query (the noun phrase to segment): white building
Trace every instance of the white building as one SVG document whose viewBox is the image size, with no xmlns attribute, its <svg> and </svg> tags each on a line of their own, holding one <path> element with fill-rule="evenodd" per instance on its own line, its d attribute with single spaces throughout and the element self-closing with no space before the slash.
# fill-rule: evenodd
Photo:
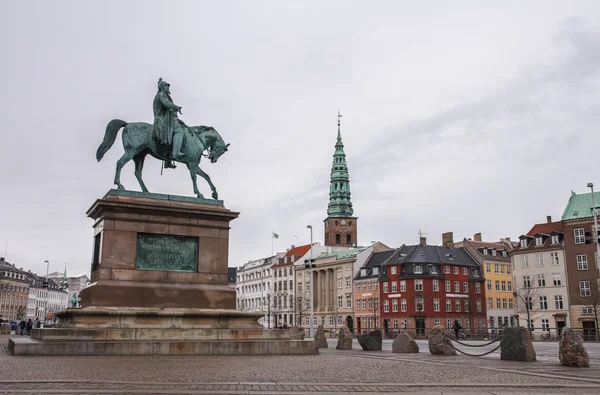
<svg viewBox="0 0 600 395">
<path fill-rule="evenodd" d="M 39 277 L 30 271 L 26 273 L 30 283 L 27 312 L 27 318 L 32 318 L 34 321 L 37 317 L 44 322 L 56 322 L 55 313 L 66 309 L 68 301 L 68 292 L 61 290 L 60 286 L 53 280 L 48 278 L 47 287 L 43 286 L 47 278 Z"/>
<path fill-rule="evenodd" d="M 267 302 L 267 298 L 271 297 L 273 287 L 272 280 L 271 266 L 279 261 L 277 260 L 283 257 L 286 253 L 278 253 L 277 255 L 248 262 L 237 268 L 236 297 L 236 309 L 240 311 L 255 312 L 261 312 L 265 315 L 258 321 L 266 328 L 272 327 L 271 316 L 271 304 Z"/>
<path fill-rule="evenodd" d="M 562 328 L 569 325 L 569 299 L 564 250 L 564 241 L 561 222 L 551 222 L 550 216 L 547 223 L 537 224 L 526 234 L 519 237 L 520 243 L 511 253 L 515 291 L 515 307 L 520 325 L 530 327 L 535 338 L 558 338 Z"/>
</svg>

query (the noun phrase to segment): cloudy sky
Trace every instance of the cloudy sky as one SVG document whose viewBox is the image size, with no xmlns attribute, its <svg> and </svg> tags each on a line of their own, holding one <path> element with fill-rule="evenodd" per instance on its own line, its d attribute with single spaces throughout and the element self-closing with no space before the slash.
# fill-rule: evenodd
<svg viewBox="0 0 600 395">
<path fill-rule="evenodd" d="M 152 102 L 159 76 L 170 82 L 174 102 L 183 107 L 182 119 L 189 124 L 213 125 L 231 146 L 217 164 L 200 164 L 211 176 L 227 207 L 242 214 L 231 224 L 230 267 L 271 253 L 271 230 L 280 234 L 275 250 L 310 241 L 307 223 L 315 227 L 315 240 L 322 242 L 338 108 L 343 113 L 342 130 L 351 177 L 352 198 L 359 223 L 359 245 L 378 240 L 392 246 L 417 242 L 420 228 L 432 243 L 440 243 L 442 232 L 453 231 L 457 240 L 481 231 L 485 240 L 518 236 L 549 215 L 558 220 L 571 192 L 585 193 L 587 181 L 600 185 L 598 146 L 600 129 L 600 3 L 596 1 L 420 1 L 284 1 L 104 1 L 3 2 L 0 17 L 0 73 L 2 77 L 0 151 L 0 256 L 8 240 L 8 261 L 44 274 L 46 259 L 51 262 L 50 271 L 61 270 L 67 261 L 70 275 L 89 273 L 92 245 L 92 220 L 85 216 L 86 209 L 112 187 L 115 163 L 123 151 L 120 138 L 99 164 L 94 155 L 110 119 L 152 122 Z M 150 157 L 143 172 L 150 191 L 193 196 L 191 182 L 184 165 L 160 175 L 160 163 Z M 122 182 L 128 189 L 139 190 L 131 162 L 123 169 Z M 199 179 L 200 191 L 210 197 L 209 187 Z"/>
</svg>

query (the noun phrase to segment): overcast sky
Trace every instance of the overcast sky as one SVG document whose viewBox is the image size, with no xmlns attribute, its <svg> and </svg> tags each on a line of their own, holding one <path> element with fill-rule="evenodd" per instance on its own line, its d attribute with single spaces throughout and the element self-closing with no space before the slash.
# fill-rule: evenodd
<svg viewBox="0 0 600 395">
<path fill-rule="evenodd" d="M 549 215 L 558 220 L 572 191 L 583 194 L 589 181 L 600 187 L 598 146 L 600 129 L 600 1 L 420 1 L 238 1 L 99 1 L 2 1 L 0 16 L 0 73 L 2 77 L 0 151 L 0 256 L 8 239 L 8 260 L 23 268 L 45 273 L 44 259 L 51 262 L 50 271 L 62 270 L 67 261 L 70 275 L 89 273 L 92 248 L 92 222 L 84 212 L 112 187 L 116 160 L 124 153 L 120 138 L 99 164 L 94 155 L 110 119 L 152 122 L 152 102 L 159 76 L 171 83 L 173 101 L 184 108 L 182 118 L 188 125 L 213 125 L 231 146 L 216 164 L 200 163 L 212 178 L 227 208 L 242 213 L 230 226 L 230 267 L 271 254 L 271 230 L 280 234 L 274 250 L 309 242 L 308 224 L 313 224 L 315 240 L 323 242 L 323 224 L 328 202 L 328 185 L 336 134 L 336 110 L 342 111 L 342 134 L 348 161 L 359 245 L 378 239 L 391 247 L 418 242 L 418 230 L 426 231 L 429 244 L 440 244 L 442 232 L 453 231 L 457 240 L 482 231 L 484 239 L 516 238 Z M 190 196 L 194 195 L 186 166 L 160 173 L 160 162 L 148 157 L 143 176 L 150 191 Z M 139 190 L 131 161 L 122 171 L 122 181 L 127 189 Z M 199 190 L 210 197 L 208 185 L 199 178 Z"/>
</svg>

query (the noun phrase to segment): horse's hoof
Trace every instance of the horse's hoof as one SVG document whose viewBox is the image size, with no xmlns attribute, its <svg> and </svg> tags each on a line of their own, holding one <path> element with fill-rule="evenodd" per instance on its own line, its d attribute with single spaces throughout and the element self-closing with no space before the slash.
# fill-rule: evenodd
<svg viewBox="0 0 600 395">
<path fill-rule="evenodd" d="M 197 196 L 197 198 L 202 199 L 204 199 L 204 196 L 202 194 L 198 193 Z"/>
<path fill-rule="evenodd" d="M 125 190 L 124 186 L 120 185 L 118 185 L 117 189 L 120 190 Z"/>
<path fill-rule="evenodd" d="M 218 194 L 217 192 L 213 192 L 212 195 L 213 199 L 218 200 Z"/>
</svg>

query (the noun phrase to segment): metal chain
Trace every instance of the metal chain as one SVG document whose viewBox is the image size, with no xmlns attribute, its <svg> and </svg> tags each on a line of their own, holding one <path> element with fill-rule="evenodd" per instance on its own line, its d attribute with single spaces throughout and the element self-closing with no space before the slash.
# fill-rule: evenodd
<svg viewBox="0 0 600 395">
<path fill-rule="evenodd" d="M 469 354 L 462 351 L 456 348 L 451 344 L 453 343 L 449 343 L 452 348 L 462 354 L 468 356 L 477 357 L 481 357 L 492 353 L 499 349 L 501 346 L 500 344 L 494 349 L 488 352 L 487 352 L 480 354 Z"/>
<path fill-rule="evenodd" d="M 452 341 L 453 341 L 461 345 L 469 347 L 482 347 L 490 345 L 496 342 L 496 341 L 500 341 L 502 338 L 502 336 L 501 336 L 495 340 L 492 341 L 488 343 L 476 345 L 469 344 L 458 341 L 460 340 L 454 339 L 446 334 L 443 335 Z"/>
</svg>

